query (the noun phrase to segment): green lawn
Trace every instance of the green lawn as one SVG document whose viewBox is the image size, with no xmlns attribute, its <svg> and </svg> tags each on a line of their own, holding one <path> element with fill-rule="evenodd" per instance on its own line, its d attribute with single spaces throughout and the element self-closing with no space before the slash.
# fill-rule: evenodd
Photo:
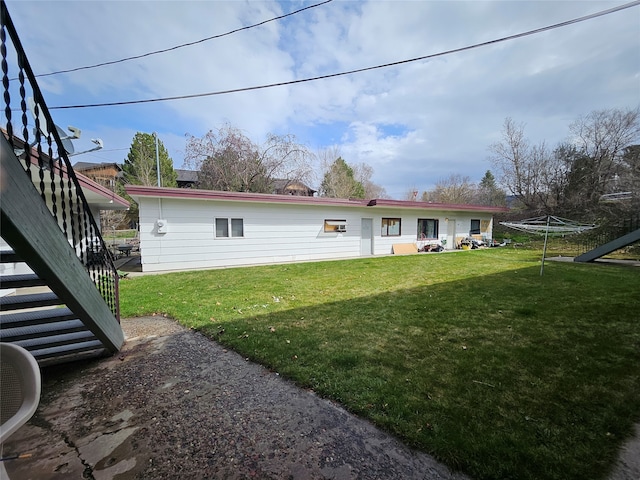
<svg viewBox="0 0 640 480">
<path fill-rule="evenodd" d="M 640 420 L 640 268 L 546 262 L 544 276 L 540 277 L 540 251 L 503 248 L 452 253 L 417 255 L 152 275 L 121 281 L 121 307 L 124 318 L 162 312 L 207 335 L 355 412 L 394 434 L 408 444 L 434 455 L 452 468 L 462 470 L 475 478 L 562 479 L 605 478 L 623 441 L 631 434 L 633 422 Z"/>
</svg>

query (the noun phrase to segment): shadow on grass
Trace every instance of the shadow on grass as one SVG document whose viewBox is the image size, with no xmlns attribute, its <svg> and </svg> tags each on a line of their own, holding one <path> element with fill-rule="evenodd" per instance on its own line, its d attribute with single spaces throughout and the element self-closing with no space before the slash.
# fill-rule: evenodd
<svg viewBox="0 0 640 480">
<path fill-rule="evenodd" d="M 538 266 L 453 281 L 423 285 L 344 300 L 219 321 L 198 328 L 203 333 L 294 380 L 298 384 L 333 399 L 449 465 L 478 478 L 564 479 L 605 478 L 624 439 L 629 436 L 640 412 L 640 370 L 640 335 L 638 323 L 640 277 L 634 272 L 622 274 L 619 269 L 547 264 L 544 277 L 540 277 Z"/>
</svg>

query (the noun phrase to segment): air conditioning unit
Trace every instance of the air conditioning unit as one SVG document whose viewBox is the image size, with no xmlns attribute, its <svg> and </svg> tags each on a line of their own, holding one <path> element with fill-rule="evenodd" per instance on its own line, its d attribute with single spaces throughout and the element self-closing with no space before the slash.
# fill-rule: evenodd
<svg viewBox="0 0 640 480">
<path fill-rule="evenodd" d="M 346 224 L 341 224 L 336 226 L 336 231 L 339 232 L 346 232 Z"/>
</svg>

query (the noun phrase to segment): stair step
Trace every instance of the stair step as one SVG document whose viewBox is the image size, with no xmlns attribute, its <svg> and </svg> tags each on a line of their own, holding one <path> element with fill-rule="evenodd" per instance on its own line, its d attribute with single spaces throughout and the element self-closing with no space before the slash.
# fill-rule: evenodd
<svg viewBox="0 0 640 480">
<path fill-rule="evenodd" d="M 40 325 L 31 325 L 5 329 L 0 330 L 0 341 L 7 342 L 15 342 L 32 339 L 41 338 L 48 338 L 55 335 L 78 332 L 84 332 L 88 331 L 85 325 L 79 319 L 70 320 L 53 323 L 48 323 Z"/>
<path fill-rule="evenodd" d="M 68 307 L 62 308 L 54 308 L 13 313 L 0 315 L 0 330 L 12 328 L 30 326 L 75 319 L 77 317 Z"/>
<path fill-rule="evenodd" d="M 61 302 L 54 292 L 47 292 L 45 293 L 23 295 L 13 295 L 2 297 L 0 297 L 0 310 L 6 311 L 7 310 L 17 310 L 27 308 L 60 305 Z"/>
<path fill-rule="evenodd" d="M 1 250 L 0 253 L 0 263 L 17 263 L 22 262 L 22 259 L 12 250 Z"/>
<path fill-rule="evenodd" d="M 80 331 L 69 333 L 64 333 L 57 335 L 45 336 L 37 338 L 29 338 L 12 342 L 32 352 L 36 350 L 50 349 L 65 346 L 72 346 L 89 342 L 98 341 L 98 346 L 102 347 L 102 343 L 93 335 L 93 333 L 85 329 L 84 331 Z"/>
<path fill-rule="evenodd" d="M 101 347 L 99 348 L 88 348 L 75 352 L 73 351 L 67 354 L 63 353 L 57 356 L 44 357 L 37 360 L 41 368 L 64 363 L 80 361 L 100 357 L 104 357 L 109 355 L 109 353 L 105 348 Z"/>
<path fill-rule="evenodd" d="M 27 287 L 42 286 L 46 286 L 47 283 L 36 274 L 30 274 L 3 275 L 0 279 L 0 288 L 18 288 Z"/>
<path fill-rule="evenodd" d="M 89 341 L 78 343 L 57 346 L 37 349 L 30 350 L 32 349 L 27 348 L 39 363 L 43 360 L 86 352 L 94 350 L 100 350 L 104 351 L 104 347 L 100 341 L 96 339 L 96 340 Z"/>
</svg>

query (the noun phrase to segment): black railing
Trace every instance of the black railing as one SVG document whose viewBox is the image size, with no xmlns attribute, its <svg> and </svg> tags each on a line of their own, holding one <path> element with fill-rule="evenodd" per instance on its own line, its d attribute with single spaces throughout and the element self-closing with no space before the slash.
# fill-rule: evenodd
<svg viewBox="0 0 640 480">
<path fill-rule="evenodd" d="M 613 225 L 607 225 L 582 233 L 577 239 L 580 253 L 585 253 L 636 230 L 640 228 L 640 214 L 632 217 L 625 219 Z"/>
<path fill-rule="evenodd" d="M 3 132 L 23 167 L 57 222 L 68 241 L 116 318 L 119 319 L 118 276 L 112 257 L 103 240 L 77 177 L 74 172 L 60 136 L 57 130 L 8 12 L 4 0 L 1 0 L 1 65 L 5 120 Z"/>
</svg>

